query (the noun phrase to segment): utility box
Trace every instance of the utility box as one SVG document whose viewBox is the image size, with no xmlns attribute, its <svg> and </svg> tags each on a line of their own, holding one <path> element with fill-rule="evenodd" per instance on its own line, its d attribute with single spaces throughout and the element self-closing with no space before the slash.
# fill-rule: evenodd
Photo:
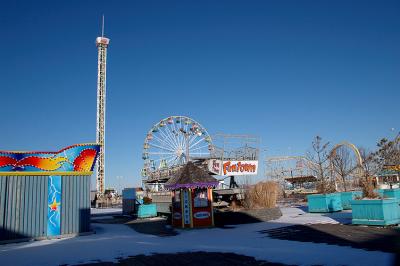
<svg viewBox="0 0 400 266">
<path fill-rule="evenodd" d="M 124 188 L 122 191 L 122 198 L 125 199 L 136 199 L 136 189 L 134 188 Z"/>
<path fill-rule="evenodd" d="M 122 210 L 123 214 L 127 215 L 131 215 L 136 213 L 137 208 L 136 195 L 136 189 L 134 188 L 124 188 L 122 191 Z"/>
</svg>

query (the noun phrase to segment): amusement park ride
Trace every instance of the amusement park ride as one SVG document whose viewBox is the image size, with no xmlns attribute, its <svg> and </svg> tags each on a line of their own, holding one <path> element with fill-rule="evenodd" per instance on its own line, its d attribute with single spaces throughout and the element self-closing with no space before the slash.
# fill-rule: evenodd
<svg viewBox="0 0 400 266">
<path fill-rule="evenodd" d="M 315 182 L 317 181 L 316 170 L 317 164 L 305 156 L 277 156 L 275 157 L 267 157 L 265 161 L 265 176 L 269 179 L 279 182 L 284 188 L 289 188 L 293 189 L 300 188 L 307 190 L 315 190 Z M 350 150 L 353 155 L 348 157 L 348 172 L 351 177 L 358 178 L 362 176 L 362 158 L 358 148 L 353 144 L 345 141 L 336 145 L 330 150 L 328 158 L 329 158 L 329 170 L 328 170 L 330 177 L 334 179 L 336 186 L 339 182 L 339 178 L 335 172 L 333 163 L 336 153 L 342 149 Z"/>
<path fill-rule="evenodd" d="M 211 136 L 203 126 L 192 118 L 184 116 L 170 116 L 153 125 L 147 133 L 144 141 L 142 157 L 144 162 L 144 166 L 141 172 L 145 186 L 149 188 L 163 188 L 163 184 L 176 174 L 179 169 L 189 161 L 208 170 L 211 174 L 225 177 L 230 176 L 233 184 L 235 184 L 233 176 L 238 175 L 252 175 L 257 174 L 258 162 L 258 147 L 251 146 L 257 138 L 245 136 L 239 136 L 217 135 L 217 139 L 223 139 L 222 146 L 219 148 L 213 144 Z M 107 51 L 110 40 L 109 38 L 104 37 L 104 15 L 102 21 L 102 29 L 101 36 L 96 38 L 96 45 L 98 49 L 98 68 L 97 91 L 97 113 L 96 142 L 101 145 L 97 162 L 96 181 L 96 192 L 99 197 L 104 196 L 105 190 L 105 126 L 106 92 L 106 73 Z M 228 146 L 228 139 L 235 139 L 240 140 L 243 145 L 234 149 Z"/>
<path fill-rule="evenodd" d="M 102 18 L 102 32 L 101 37 L 96 37 L 96 45 L 98 49 L 98 69 L 97 92 L 97 112 L 96 143 L 100 144 L 100 149 L 98 158 L 97 163 L 96 180 L 96 184 L 97 194 L 102 195 L 105 191 L 105 128 L 105 119 L 106 97 L 106 72 L 107 50 L 110 40 L 104 36 L 104 15 Z"/>
<path fill-rule="evenodd" d="M 265 170 L 266 169 L 265 175 L 268 179 L 280 182 L 287 182 L 293 184 L 304 182 L 315 182 L 317 177 L 312 173 L 310 165 L 311 163 L 306 157 L 302 156 L 278 156 L 276 157 L 270 157 L 266 158 L 265 165 L 266 165 Z"/>
<path fill-rule="evenodd" d="M 257 174 L 259 149 L 258 148 L 259 141 L 257 137 L 241 135 L 229 135 L 219 134 L 215 135 L 213 140 L 207 130 L 199 123 L 190 117 L 182 116 L 171 116 L 161 120 L 150 128 L 144 140 L 142 157 L 144 165 L 141 171 L 144 186 L 154 191 L 159 191 L 164 189 L 163 184 L 178 172 L 186 162 L 190 161 L 208 171 L 210 174 L 220 176 L 224 179 L 230 176 L 231 180 L 230 188 L 235 186 L 234 176 L 243 175 L 253 175 Z"/>
</svg>

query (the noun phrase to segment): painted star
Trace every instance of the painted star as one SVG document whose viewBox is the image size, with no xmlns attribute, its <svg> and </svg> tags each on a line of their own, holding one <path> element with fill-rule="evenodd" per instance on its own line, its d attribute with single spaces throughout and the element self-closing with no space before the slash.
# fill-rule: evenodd
<svg viewBox="0 0 400 266">
<path fill-rule="evenodd" d="M 50 209 L 53 211 L 57 211 L 58 208 L 57 207 L 58 205 L 59 207 L 60 203 L 58 203 L 57 204 L 56 199 L 54 199 L 52 204 L 49 204 Z"/>
</svg>

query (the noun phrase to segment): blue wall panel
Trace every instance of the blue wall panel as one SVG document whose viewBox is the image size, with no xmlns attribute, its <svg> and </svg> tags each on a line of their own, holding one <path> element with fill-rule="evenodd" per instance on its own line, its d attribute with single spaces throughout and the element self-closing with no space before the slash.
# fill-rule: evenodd
<svg viewBox="0 0 400 266">
<path fill-rule="evenodd" d="M 48 204 L 47 211 L 47 236 L 56 236 L 61 234 L 60 228 L 61 212 L 62 207 L 61 203 L 62 191 L 61 176 L 48 176 L 48 185 L 47 206 Z"/>
</svg>

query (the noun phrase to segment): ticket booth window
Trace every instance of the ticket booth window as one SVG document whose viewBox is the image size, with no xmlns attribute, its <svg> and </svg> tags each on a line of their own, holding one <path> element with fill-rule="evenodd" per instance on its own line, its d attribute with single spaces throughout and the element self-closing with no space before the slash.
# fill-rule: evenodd
<svg viewBox="0 0 400 266">
<path fill-rule="evenodd" d="M 207 188 L 204 188 L 200 189 L 196 189 L 194 192 L 194 207 L 208 207 L 209 203 L 208 194 Z"/>
<path fill-rule="evenodd" d="M 180 209 L 181 207 L 181 195 L 179 190 L 175 191 L 175 192 L 173 204 L 175 205 L 173 207 L 177 209 Z"/>
</svg>

